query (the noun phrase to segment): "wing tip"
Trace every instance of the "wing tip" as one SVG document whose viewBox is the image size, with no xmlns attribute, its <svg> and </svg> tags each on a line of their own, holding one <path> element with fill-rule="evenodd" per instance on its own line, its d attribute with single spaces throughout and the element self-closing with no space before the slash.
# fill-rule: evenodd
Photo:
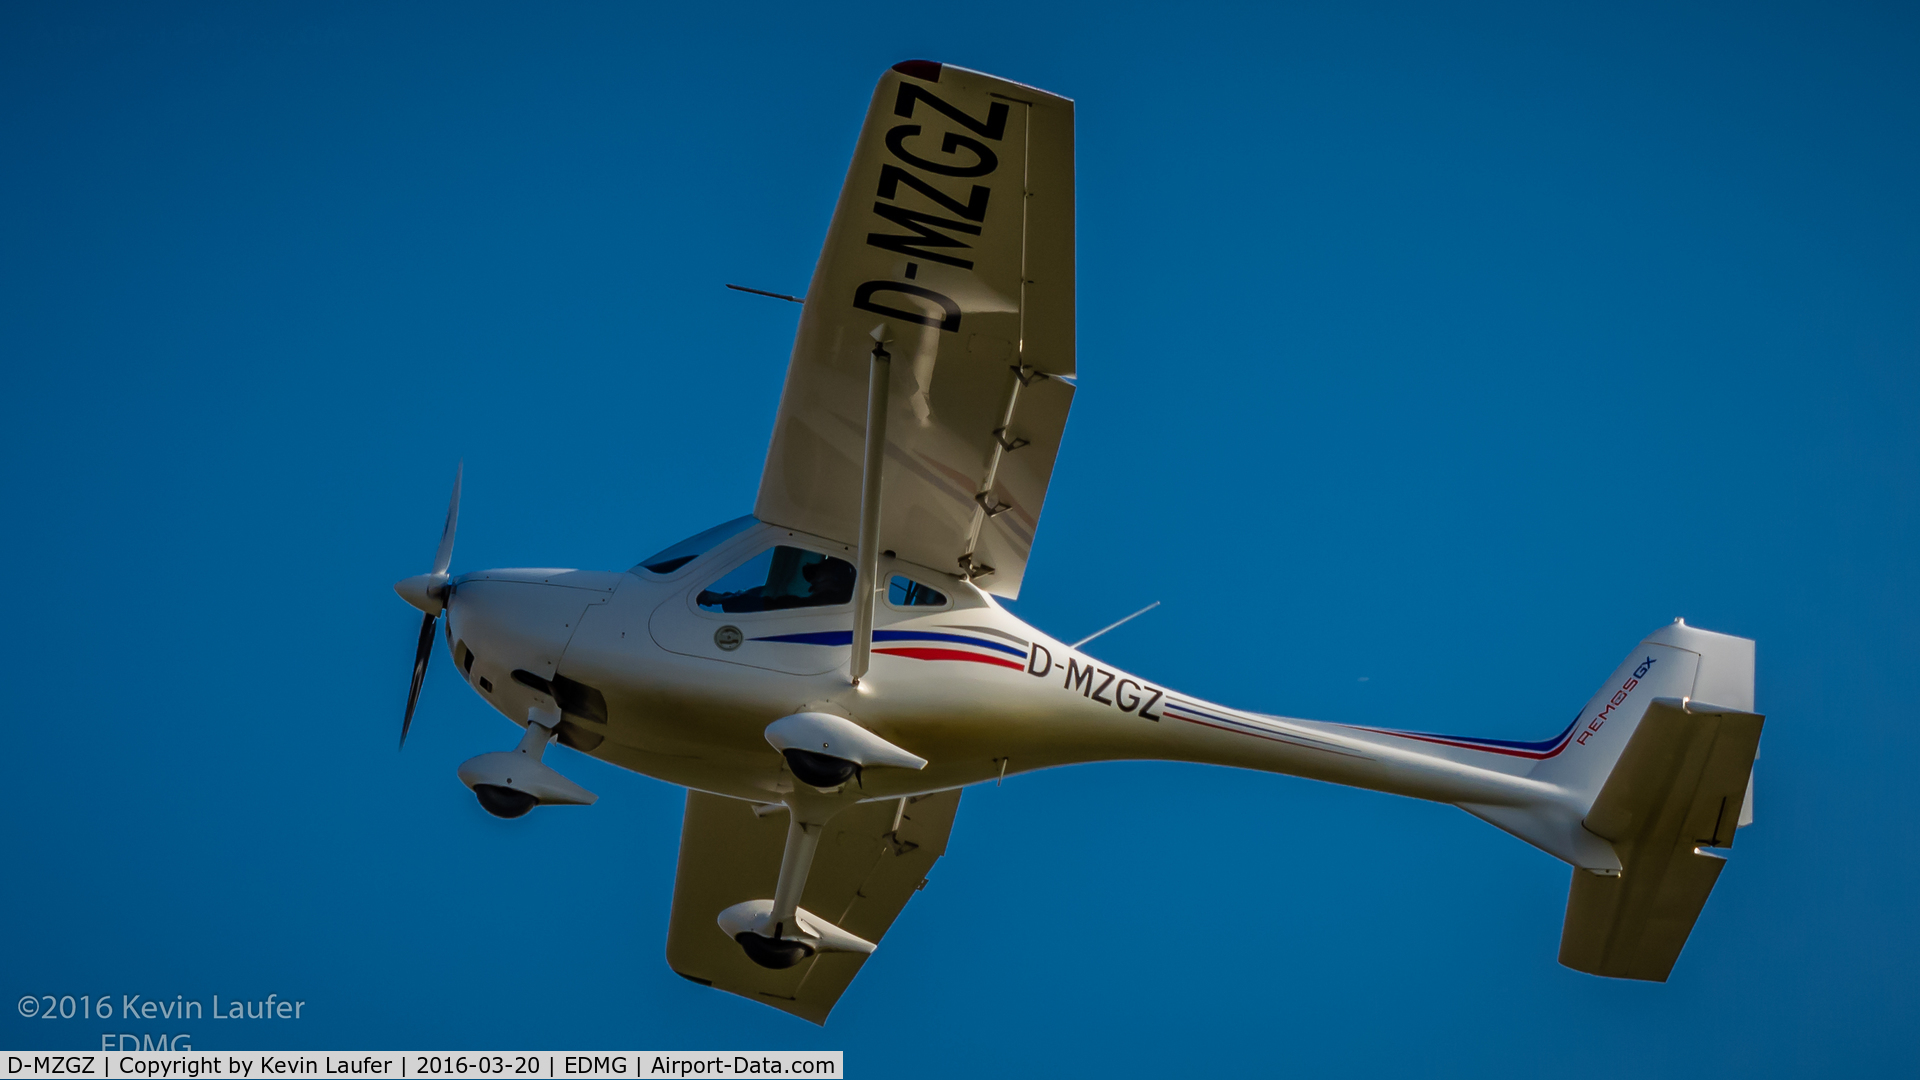
<svg viewBox="0 0 1920 1080">
<path fill-rule="evenodd" d="M 892 65 L 892 70 L 904 75 L 930 82 L 939 83 L 943 63 L 921 59 L 910 59 Z"/>
</svg>

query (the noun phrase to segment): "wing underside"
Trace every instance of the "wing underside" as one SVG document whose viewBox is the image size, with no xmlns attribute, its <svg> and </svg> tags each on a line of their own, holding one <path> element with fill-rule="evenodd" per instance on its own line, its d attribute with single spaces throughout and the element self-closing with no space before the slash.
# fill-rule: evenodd
<svg viewBox="0 0 1920 1080">
<path fill-rule="evenodd" d="M 972 577 L 989 592 L 1018 595 L 1074 390 L 1073 111 L 1068 99 L 963 69 L 911 61 L 887 72 L 875 91 L 803 310 L 754 514 L 765 521 L 852 544 L 858 536 L 872 334 L 878 327 L 892 358 L 880 532 L 881 545 L 907 561 Z"/>
<path fill-rule="evenodd" d="M 716 922 L 720 912 L 736 903 L 774 895 L 787 829 L 787 812 L 779 807 L 762 816 L 752 803 L 690 790 L 687 800 L 667 947 L 667 962 L 681 976 L 822 1023 L 868 957 L 849 953 L 824 953 L 783 971 L 755 965 Z M 859 937 L 878 943 L 944 851 L 962 792 L 954 790 L 899 801 L 859 804 L 833 818 L 820 842 L 800 905 Z"/>
</svg>

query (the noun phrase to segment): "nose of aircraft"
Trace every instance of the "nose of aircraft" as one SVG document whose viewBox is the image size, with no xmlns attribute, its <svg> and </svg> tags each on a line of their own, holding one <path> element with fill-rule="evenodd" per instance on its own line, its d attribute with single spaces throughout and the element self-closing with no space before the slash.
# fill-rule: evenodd
<svg viewBox="0 0 1920 1080">
<path fill-rule="evenodd" d="M 528 685 L 527 675 L 542 683 L 554 677 L 567 645 L 589 607 L 607 601 L 624 574 L 534 568 L 530 570 L 488 570 L 456 578 L 447 601 L 450 648 L 465 677 L 475 681 L 485 672 L 496 689 L 495 702 L 512 715 L 524 714 L 524 708 L 498 698 L 509 682 L 517 689 Z M 411 578 L 395 587 L 419 589 Z"/>
<path fill-rule="evenodd" d="M 448 579 L 446 573 L 416 575 L 402 580 L 394 585 L 395 592 L 409 604 L 430 615 L 438 615 L 443 609 L 447 591 Z"/>
</svg>

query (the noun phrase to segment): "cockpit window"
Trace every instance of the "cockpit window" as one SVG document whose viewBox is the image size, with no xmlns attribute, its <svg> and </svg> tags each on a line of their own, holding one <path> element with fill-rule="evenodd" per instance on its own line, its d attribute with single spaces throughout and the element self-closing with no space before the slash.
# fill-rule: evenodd
<svg viewBox="0 0 1920 1080">
<path fill-rule="evenodd" d="M 756 519 L 750 515 L 738 518 L 707 530 L 671 546 L 644 560 L 634 568 L 634 572 L 645 571 L 659 575 L 672 573 L 718 545 L 756 524 Z"/>
<path fill-rule="evenodd" d="M 947 596 L 939 591 L 901 575 L 895 575 L 890 579 L 888 591 L 888 604 L 897 607 L 930 606 L 934 607 L 945 606 L 948 602 Z"/>
<path fill-rule="evenodd" d="M 696 602 L 705 610 L 732 613 L 745 613 L 848 604 L 851 600 L 856 573 L 852 564 L 817 552 L 786 546 L 778 546 L 764 551 L 711 584 L 697 595 Z"/>
</svg>

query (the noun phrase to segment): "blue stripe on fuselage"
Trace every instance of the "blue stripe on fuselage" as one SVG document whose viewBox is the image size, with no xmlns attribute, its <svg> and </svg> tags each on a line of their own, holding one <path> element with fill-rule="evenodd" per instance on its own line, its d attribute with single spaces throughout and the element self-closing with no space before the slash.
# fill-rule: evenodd
<svg viewBox="0 0 1920 1080">
<path fill-rule="evenodd" d="M 961 643 L 993 650 L 1024 659 L 1027 654 L 1026 650 L 999 643 L 963 635 L 921 631 L 875 630 L 873 637 L 875 642 L 937 641 Z M 750 640 L 825 646 L 850 646 L 852 642 L 852 630 L 839 630 L 756 637 Z"/>
</svg>

